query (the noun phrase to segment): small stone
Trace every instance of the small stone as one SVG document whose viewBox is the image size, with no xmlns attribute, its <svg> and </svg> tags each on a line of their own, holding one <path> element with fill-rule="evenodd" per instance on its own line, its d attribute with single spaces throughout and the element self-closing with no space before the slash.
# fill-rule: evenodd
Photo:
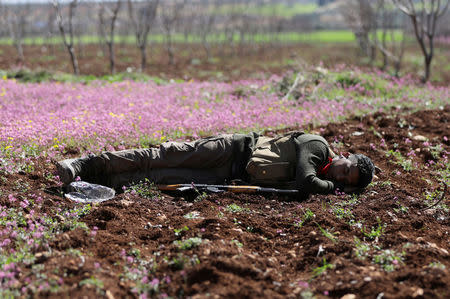
<svg viewBox="0 0 450 299">
<path fill-rule="evenodd" d="M 35 263 L 42 263 L 48 259 L 50 255 L 50 253 L 48 252 L 39 252 L 35 254 Z"/>
<path fill-rule="evenodd" d="M 356 297 L 356 295 L 352 294 L 347 294 L 343 296 L 342 295 L 341 299 L 355 299 Z"/>
<path fill-rule="evenodd" d="M 354 131 L 356 132 L 354 132 L 350 135 L 356 136 L 360 136 L 364 134 L 364 132 Z"/>
<path fill-rule="evenodd" d="M 133 202 L 129 200 L 123 199 L 119 202 L 122 204 L 126 207 L 131 206 L 129 205 L 133 204 Z"/>
<path fill-rule="evenodd" d="M 383 274 L 382 273 L 378 271 L 373 271 L 375 272 L 371 272 L 370 274 L 372 277 L 376 277 L 379 278 L 383 277 Z"/>
<path fill-rule="evenodd" d="M 246 254 L 247 257 L 253 260 L 257 259 L 256 258 L 256 256 L 252 254 Z"/>
<path fill-rule="evenodd" d="M 277 264 L 278 262 L 277 258 L 273 257 L 269 257 L 268 260 L 269 262 L 273 264 Z"/>
<path fill-rule="evenodd" d="M 109 299 L 115 299 L 115 298 L 110 290 L 107 290 L 105 293 L 106 297 Z"/>
<path fill-rule="evenodd" d="M 369 275 L 368 277 L 365 277 L 364 280 L 365 282 L 369 282 L 373 280 L 372 279 Z"/>
<path fill-rule="evenodd" d="M 384 296 L 384 292 L 382 292 L 378 294 L 376 298 L 377 299 L 382 299 Z"/>
<path fill-rule="evenodd" d="M 312 237 L 314 237 L 318 234 L 314 231 L 311 231 L 308 235 Z"/>
<path fill-rule="evenodd" d="M 276 281 L 271 282 L 276 286 L 279 287 L 281 287 L 281 283 Z"/>
<path fill-rule="evenodd" d="M 303 289 L 296 287 L 298 288 L 296 288 L 292 291 L 294 295 L 295 294 L 299 294 L 302 290 Z"/>
<path fill-rule="evenodd" d="M 388 211 L 387 213 L 392 219 L 392 221 L 397 222 L 398 220 L 398 219 L 392 212 Z"/>
<path fill-rule="evenodd" d="M 267 268 L 265 272 L 263 274 L 264 277 L 266 277 L 270 275 L 273 271 L 275 269 L 271 268 Z"/>
<path fill-rule="evenodd" d="M 420 135 L 417 135 L 413 137 L 413 140 L 418 141 L 425 141 L 428 139 L 424 136 Z"/>
<path fill-rule="evenodd" d="M 288 254 L 290 254 L 292 258 L 296 258 L 296 254 L 294 250 L 290 250 L 289 252 L 288 250 Z"/>
<path fill-rule="evenodd" d="M 435 243 L 427 242 L 428 246 L 437 250 L 442 254 L 446 256 L 448 255 L 448 251 L 445 249 L 437 246 Z"/>
<path fill-rule="evenodd" d="M 425 291 L 421 288 L 419 288 L 413 287 L 414 294 L 413 292 L 412 297 L 415 298 L 420 296 L 423 296 L 424 292 Z"/>
<path fill-rule="evenodd" d="M 401 232 L 400 231 L 398 235 L 403 239 L 407 240 L 409 238 Z"/>
</svg>

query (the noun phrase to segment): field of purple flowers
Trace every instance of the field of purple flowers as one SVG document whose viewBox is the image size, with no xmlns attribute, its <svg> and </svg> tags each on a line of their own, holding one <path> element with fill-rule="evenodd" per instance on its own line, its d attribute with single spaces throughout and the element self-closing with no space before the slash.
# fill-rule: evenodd
<svg viewBox="0 0 450 299">
<path fill-rule="evenodd" d="M 444 247 L 448 224 L 448 207 L 444 203 L 425 213 L 422 208 L 445 196 L 439 185 L 449 183 L 448 134 L 441 128 L 428 128 L 426 112 L 404 118 L 400 113 L 429 109 L 436 126 L 447 125 L 450 88 L 422 85 L 409 77 L 397 78 L 375 71 L 369 72 L 339 67 L 332 70 L 317 68 L 305 70 L 301 84 L 292 89 L 297 74 L 231 83 L 189 82 L 161 84 L 129 81 L 110 83 L 96 81 L 89 84 L 51 82 L 36 84 L 24 84 L 3 78 L 0 85 L 0 297 L 96 296 L 117 297 L 178 296 L 212 293 L 227 296 L 305 297 L 314 295 L 339 297 L 352 292 L 372 295 L 388 287 L 391 295 L 401 289 L 405 297 L 414 294 L 445 297 L 448 252 Z M 318 201 L 316 197 L 305 205 L 280 201 L 270 198 L 199 195 L 194 202 L 166 197 L 144 186 L 134 186 L 109 203 L 97 205 L 77 205 L 63 198 L 51 161 L 94 152 L 155 145 L 167 140 L 190 139 L 223 132 L 276 131 L 287 128 L 313 130 L 324 134 L 334 147 L 347 150 L 352 148 L 371 155 L 386 170 L 362 197 L 339 195 L 339 200 Z M 350 119 L 345 127 L 329 124 Z M 413 275 L 420 266 L 424 274 Z M 246 288 L 227 287 L 226 283 Z"/>
<path fill-rule="evenodd" d="M 296 99 L 281 99 L 289 79 L 277 77 L 258 81 L 242 81 L 231 83 L 189 82 L 158 85 L 152 82 L 134 82 L 128 81 L 115 83 L 95 82 L 88 85 L 80 84 L 62 84 L 57 82 L 37 84 L 22 84 L 12 80 L 0 79 L 0 151 L 1 171 L 14 172 L 23 159 L 40 156 L 54 158 L 72 151 L 79 153 L 117 150 L 132 146 L 147 146 L 175 139 L 194 138 L 217 133 L 255 130 L 260 131 L 290 127 L 306 128 L 311 125 L 323 124 L 340 120 L 353 115 L 362 115 L 376 111 L 388 110 L 392 107 L 401 106 L 415 109 L 439 107 L 449 102 L 449 87 L 416 86 L 412 79 L 391 77 L 382 73 L 363 73 L 357 69 L 330 71 L 318 69 L 307 74 L 317 82 L 305 86 L 296 93 Z"/>
</svg>

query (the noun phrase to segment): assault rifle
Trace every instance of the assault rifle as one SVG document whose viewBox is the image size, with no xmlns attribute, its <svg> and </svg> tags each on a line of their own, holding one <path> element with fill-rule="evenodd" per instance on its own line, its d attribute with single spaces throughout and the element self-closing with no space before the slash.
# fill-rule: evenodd
<svg viewBox="0 0 450 299">
<path fill-rule="evenodd" d="M 287 195 L 291 195 L 298 194 L 300 191 L 293 189 L 285 189 L 267 188 L 258 186 L 244 185 L 219 185 L 197 184 L 174 184 L 170 185 L 157 185 L 157 188 L 162 191 L 176 191 L 183 192 L 191 190 L 195 190 L 214 193 L 218 193 L 227 191 L 235 193 L 273 193 Z"/>
</svg>

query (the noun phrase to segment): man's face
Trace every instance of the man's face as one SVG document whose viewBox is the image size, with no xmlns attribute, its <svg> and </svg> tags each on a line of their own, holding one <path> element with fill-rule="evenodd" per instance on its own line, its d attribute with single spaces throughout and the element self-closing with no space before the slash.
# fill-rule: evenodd
<svg viewBox="0 0 450 299">
<path fill-rule="evenodd" d="M 357 186 L 359 179 L 359 170 L 356 163 L 356 160 L 351 157 L 347 158 L 343 156 L 336 156 L 333 160 L 328 172 L 326 175 L 326 178 L 334 182 L 340 183 L 346 186 Z"/>
</svg>

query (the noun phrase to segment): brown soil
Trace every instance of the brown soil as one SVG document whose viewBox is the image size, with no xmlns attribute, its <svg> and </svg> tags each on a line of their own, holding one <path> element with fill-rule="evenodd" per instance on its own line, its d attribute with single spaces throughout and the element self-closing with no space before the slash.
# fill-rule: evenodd
<svg viewBox="0 0 450 299">
<path fill-rule="evenodd" d="M 286 71 L 286 66 L 294 61 L 291 59 L 299 58 L 303 61 L 317 60 L 322 57 L 326 60 L 332 50 L 332 47 L 324 47 L 323 53 L 319 54 L 312 45 L 285 45 L 280 47 L 242 48 L 228 49 L 224 52 L 220 49 L 212 49 L 214 59 L 208 61 L 204 51 L 200 45 L 192 44 L 179 44 L 175 46 L 175 65 L 168 64 L 168 56 L 163 46 L 158 43 L 148 49 L 149 61 L 146 73 L 150 75 L 164 78 L 201 79 L 233 79 L 248 78 L 261 72 L 268 73 L 278 73 Z M 4 53 L 0 57 L 0 69 L 12 69 L 19 65 L 32 69 L 45 69 L 49 71 L 56 71 L 71 72 L 72 68 L 67 52 L 60 46 L 25 46 L 25 61 L 22 65 L 17 59 L 15 47 L 0 45 L 0 53 Z M 98 76 L 110 73 L 108 55 L 99 45 L 89 44 L 77 49 L 81 74 L 90 74 Z M 124 72 L 130 67 L 135 71 L 139 67 L 140 59 L 140 53 L 135 47 L 118 43 L 116 52 L 117 58 L 117 72 Z M 357 52 L 350 46 L 342 46 L 342 51 L 333 55 L 332 60 L 351 63 L 348 57 L 349 52 Z"/>
<path fill-rule="evenodd" d="M 37 297 L 93 297 L 102 294 L 110 298 L 137 297 L 132 290 L 137 284 L 124 278 L 125 266 L 137 268 L 137 261 L 151 261 L 147 267 L 149 280 L 160 279 L 159 288 L 153 296 L 195 297 L 279 298 L 307 296 L 308 289 L 319 297 L 341 297 L 347 294 L 354 294 L 361 298 L 381 296 L 385 298 L 446 298 L 450 297 L 449 215 L 441 208 L 425 209 L 424 192 L 438 189 L 435 170 L 424 162 L 435 159 L 420 140 L 405 144 L 408 134 L 426 136 L 433 145 L 442 144 L 446 152 L 450 151 L 450 143 L 442 137 L 450 132 L 450 105 L 443 110 L 418 112 L 408 115 L 393 110 L 393 116 L 380 113 L 316 129 L 331 142 L 342 134 L 340 150 L 365 153 L 370 156 L 381 170 L 375 184 L 359 196 L 359 202 L 349 206 L 356 220 L 361 221 L 366 228 L 377 227 L 379 222 L 386 225 L 383 234 L 374 240 L 367 239 L 357 226 L 350 226 L 345 218 L 339 219 L 331 211 L 332 207 L 347 198 L 336 195 L 316 195 L 301 203 L 286 197 L 226 193 L 194 198 L 165 195 L 159 198 L 146 199 L 129 193 L 120 194 L 110 201 L 94 206 L 89 214 L 82 219 L 92 231 L 99 228 L 95 236 L 80 228 L 57 235 L 51 243 L 51 256 L 39 253 L 34 265 L 41 264 L 45 277 L 63 277 L 63 286 L 56 292 L 36 292 Z M 48 192 L 59 188 L 43 176 L 53 168 L 41 163 L 33 174 L 8 175 L 6 182 L 0 186 L 2 205 L 11 206 L 5 194 L 18 194 L 17 181 L 30 185 L 30 189 L 23 192 L 41 195 L 45 203 L 39 213 L 54 214 L 55 208 L 74 207 L 73 202 Z M 408 172 L 387 157 L 375 132 L 383 136 L 389 149 L 396 144 L 404 157 L 413 148 L 417 155 L 414 159 L 419 168 Z M 377 251 L 374 246 L 404 254 L 394 271 L 388 272 L 372 261 Z M 202 244 L 191 249 L 179 250 L 173 241 L 201 236 Z M 366 259 L 356 257 L 354 236 L 372 246 Z M 20 288 L 27 285 L 27 279 L 37 279 L 31 266 L 24 266 L 20 275 Z M 301 227 L 294 226 L 308 208 L 316 215 Z M 314 278 L 313 269 L 322 266 L 324 259 L 335 266 Z M 98 290 L 90 284 L 78 284 L 91 276 L 105 284 Z M 85 259 L 65 254 L 69 248 L 80 250 Z M 182 217 L 190 212 L 199 212 L 200 218 L 191 220 Z M 232 212 L 226 208 L 232 203 L 242 207 L 244 211 Z M 335 240 L 326 237 L 319 228 L 333 232 Z M 140 251 L 139 257 L 130 257 L 132 248 Z M 433 262 L 439 262 L 445 269 L 429 266 Z M 394 211 L 402 206 L 407 207 L 407 212 Z M 184 268 L 176 261 L 184 260 Z M 448 206 L 448 196 L 443 200 Z"/>
<path fill-rule="evenodd" d="M 168 56 L 163 44 L 155 44 L 148 48 L 148 65 L 145 73 L 164 79 L 185 79 L 230 81 L 242 79 L 257 78 L 265 74 L 285 74 L 287 70 L 296 69 L 302 64 L 318 65 L 321 61 L 325 67 L 332 67 L 337 64 L 359 65 L 366 66 L 367 61 L 362 58 L 353 44 L 340 43 L 334 44 L 321 44 L 289 44 L 257 46 L 212 47 L 210 57 L 214 57 L 208 60 L 205 52 L 200 44 L 175 44 L 175 65 L 168 64 Z M 14 47 L 0 44 L 0 69 L 8 70 L 24 67 L 34 70 L 44 70 L 52 72 L 73 72 L 67 51 L 61 45 L 39 46 L 28 45 L 24 47 L 25 62 L 21 63 L 17 59 L 17 54 Z M 77 47 L 77 54 L 81 74 L 100 76 L 110 74 L 108 55 L 101 46 L 94 44 Z M 136 71 L 139 67 L 140 54 L 135 46 L 117 43 L 116 48 L 116 72 Z M 436 50 L 433 73 L 437 78 L 436 84 L 447 84 L 450 80 L 450 74 L 441 66 L 447 64 L 449 50 L 444 47 Z M 410 63 L 405 61 L 403 71 L 415 74 L 421 71 L 421 65 Z M 406 52 L 409 56 L 421 54 L 415 46 L 408 46 Z"/>
</svg>

